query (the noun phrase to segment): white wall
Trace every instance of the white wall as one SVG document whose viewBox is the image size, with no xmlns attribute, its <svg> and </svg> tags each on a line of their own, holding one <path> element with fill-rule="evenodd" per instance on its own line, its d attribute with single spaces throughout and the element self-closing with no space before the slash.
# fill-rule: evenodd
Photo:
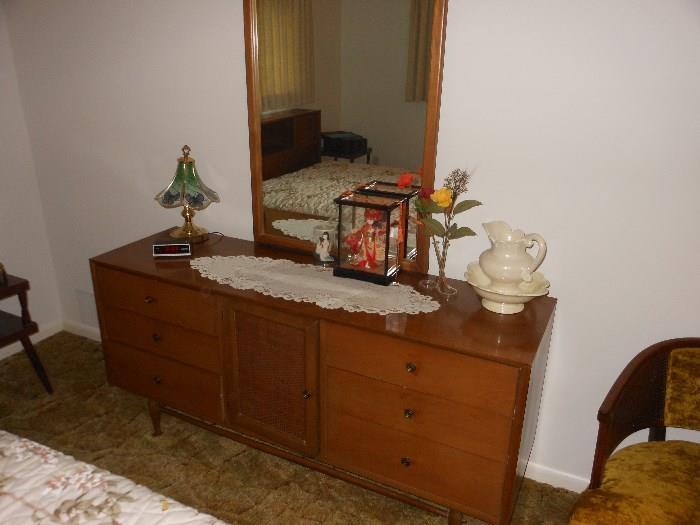
<svg viewBox="0 0 700 525">
<path fill-rule="evenodd" d="M 595 413 L 606 391 L 625 363 L 641 348 L 662 338 L 698 334 L 697 313 L 700 309 L 698 210 L 700 152 L 697 143 L 700 108 L 700 4 L 693 0 L 533 1 L 527 3 L 466 0 L 452 0 L 449 7 L 437 170 L 441 177 L 454 167 L 478 167 L 471 194 L 486 203 L 461 219 L 478 230 L 481 221 L 498 218 L 545 236 L 550 246 L 543 268 L 559 301 L 535 453 L 529 475 L 575 487 L 588 475 L 596 432 Z M 229 234 L 251 238 L 249 174 L 241 4 L 219 0 L 195 3 L 157 0 L 137 4 L 116 2 L 12 0 L 5 4 L 66 321 L 92 324 L 88 257 L 178 222 L 177 212 L 160 209 L 151 199 L 172 175 L 179 146 L 188 141 L 206 182 L 219 191 L 223 201 L 199 215 L 202 224 Z M 488 246 L 484 234 L 454 243 L 448 261 L 449 274 L 460 278 L 467 264 Z"/>
<path fill-rule="evenodd" d="M 426 104 L 422 102 L 405 102 L 410 10 L 410 2 L 406 0 L 342 0 L 341 73 L 342 94 L 341 101 L 341 128 L 367 137 L 369 146 L 373 148 L 372 163 L 417 170 L 421 165 L 424 134 Z"/>
<path fill-rule="evenodd" d="M 479 223 L 499 218 L 525 230 L 542 233 L 550 249 L 541 270 L 552 283 L 551 294 L 559 299 L 534 460 L 539 465 L 586 479 L 589 474 L 597 428 L 595 418 L 600 402 L 622 367 L 641 349 L 664 338 L 699 335 L 698 316 L 700 309 L 700 73 L 700 3 L 694 0 L 534 1 L 452 0 L 449 9 L 437 170 L 441 177 L 455 167 L 477 167 L 470 194 L 485 204 L 459 218 L 480 232 L 480 237 L 460 240 L 450 249 L 448 273 L 457 278 L 489 243 Z M 540 469 L 562 483 L 568 479 Z"/>
<path fill-rule="evenodd" d="M 174 172 L 182 144 L 189 144 L 204 182 L 219 192 L 223 203 L 212 205 L 194 220 L 207 228 L 246 238 L 252 238 L 250 181 L 242 11 L 242 2 L 210 0 L 206 6 L 199 2 L 152 0 L 145 2 L 95 2 L 88 0 L 53 2 L 9 0 L 6 4 L 21 91 L 25 100 L 27 121 L 34 148 L 34 158 L 66 320 L 82 325 L 96 325 L 88 258 L 127 242 L 182 222 L 178 211 L 160 208 L 152 197 L 167 184 Z"/>
<path fill-rule="evenodd" d="M 426 106 L 425 102 L 405 102 L 405 88 L 408 48 L 410 0 L 313 0 L 315 71 L 315 101 L 303 107 L 322 109 L 322 131 L 349 130 L 367 137 L 369 146 L 373 148 L 372 162 L 414 170 L 421 165 Z"/>
<path fill-rule="evenodd" d="M 0 174 L 0 259 L 9 273 L 29 279 L 31 288 L 28 296 L 30 311 L 34 320 L 38 322 L 41 332 L 31 339 L 35 341 L 58 330 L 61 326 L 62 318 L 54 269 L 47 236 L 38 187 L 35 175 L 31 149 L 18 89 L 15 68 L 3 6 L 0 2 L 0 156 L 2 168 Z M 20 311 L 18 299 L 14 297 L 0 301 L 0 308 L 18 315 Z M 19 343 L 0 350 L 0 358 L 20 348 Z"/>
<path fill-rule="evenodd" d="M 312 0 L 314 51 L 314 77 L 315 99 L 313 103 L 305 105 L 304 107 L 321 110 L 321 131 L 329 131 L 341 129 L 341 63 L 340 44 L 341 22 L 341 0 Z"/>
</svg>

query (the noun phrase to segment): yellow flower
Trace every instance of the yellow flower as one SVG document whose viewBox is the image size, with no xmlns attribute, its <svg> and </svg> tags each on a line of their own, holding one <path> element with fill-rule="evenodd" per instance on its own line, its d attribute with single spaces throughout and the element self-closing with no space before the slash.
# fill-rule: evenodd
<svg viewBox="0 0 700 525">
<path fill-rule="evenodd" d="M 431 194 L 430 197 L 439 207 L 444 208 L 448 208 L 452 203 L 452 190 L 446 187 L 442 187 Z"/>
</svg>

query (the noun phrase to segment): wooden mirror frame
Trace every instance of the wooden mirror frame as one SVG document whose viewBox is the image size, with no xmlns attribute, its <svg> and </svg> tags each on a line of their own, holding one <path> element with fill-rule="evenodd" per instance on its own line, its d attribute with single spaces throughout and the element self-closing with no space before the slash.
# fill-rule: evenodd
<svg viewBox="0 0 700 525">
<path fill-rule="evenodd" d="M 272 234 L 265 231 L 262 187 L 261 112 L 262 107 L 257 62 L 258 56 L 257 14 L 256 5 L 258 0 L 244 0 L 245 48 L 247 87 L 248 116 L 254 239 L 256 242 L 309 252 L 309 242 Z M 426 104 L 425 127 L 422 166 L 422 187 L 434 187 L 439 116 L 441 93 L 448 0 L 434 0 L 433 24 L 431 34 L 431 57 Z M 427 273 L 429 266 L 429 239 L 422 233 L 420 225 L 417 234 L 417 254 L 414 260 L 405 259 L 401 261 L 402 270 L 423 273 Z"/>
</svg>

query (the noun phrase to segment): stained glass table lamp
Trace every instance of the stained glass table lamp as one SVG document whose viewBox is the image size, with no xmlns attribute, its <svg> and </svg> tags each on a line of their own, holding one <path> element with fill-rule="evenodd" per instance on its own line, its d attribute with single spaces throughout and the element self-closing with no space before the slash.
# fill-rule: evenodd
<svg viewBox="0 0 700 525">
<path fill-rule="evenodd" d="M 163 207 L 168 208 L 183 207 L 182 215 L 185 220 L 184 225 L 170 231 L 170 237 L 186 240 L 191 243 L 197 243 L 205 241 L 208 237 L 208 233 L 206 229 L 193 224 L 192 219 L 196 211 L 203 210 L 213 202 L 220 202 L 218 194 L 206 186 L 198 175 L 193 158 L 189 156 L 191 149 L 186 145 L 182 147 L 183 156 L 179 158 L 175 174 L 169 185 L 155 196 L 155 200 Z"/>
</svg>

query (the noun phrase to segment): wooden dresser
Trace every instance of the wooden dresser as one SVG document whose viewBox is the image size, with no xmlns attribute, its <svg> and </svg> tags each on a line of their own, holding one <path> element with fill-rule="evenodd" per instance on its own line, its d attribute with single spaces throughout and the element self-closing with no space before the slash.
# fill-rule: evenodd
<svg viewBox="0 0 700 525">
<path fill-rule="evenodd" d="M 466 283 L 454 281 L 459 295 L 431 314 L 382 316 L 331 310 L 234 289 L 204 278 L 185 261 L 154 261 L 150 254 L 152 241 L 165 236 L 163 232 L 90 259 L 109 382 L 148 399 L 155 432 L 160 433 L 160 412 L 166 412 L 258 448 L 449 517 L 449 523 L 458 523 L 464 513 L 492 523 L 508 523 L 533 443 L 556 300 L 541 297 L 528 304 L 522 314 L 505 316 L 485 311 Z M 252 255 L 311 262 L 308 256 L 257 245 L 248 241 L 213 237 L 202 245 L 194 246 L 195 257 L 218 255 Z M 420 276 L 403 273 L 398 281 L 415 286 Z"/>
<path fill-rule="evenodd" d="M 291 109 L 264 116 L 261 120 L 262 170 L 262 178 L 265 180 L 296 171 L 319 162 L 321 153 L 321 112 L 317 110 Z"/>
</svg>

